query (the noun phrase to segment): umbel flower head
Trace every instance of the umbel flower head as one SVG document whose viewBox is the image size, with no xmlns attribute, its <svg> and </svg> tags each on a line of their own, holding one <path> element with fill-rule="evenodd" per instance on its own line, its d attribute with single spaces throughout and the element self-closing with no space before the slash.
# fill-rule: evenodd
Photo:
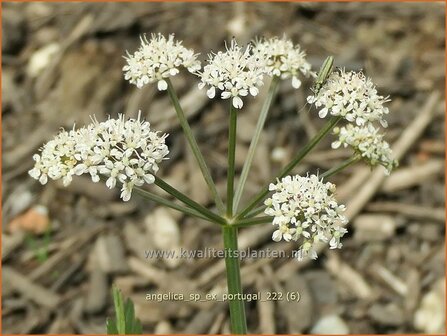
<svg viewBox="0 0 447 336">
<path fill-rule="evenodd" d="M 343 247 L 339 239 L 348 231 L 339 224 L 346 224 L 347 220 L 342 214 L 345 210 L 345 206 L 338 204 L 334 197 L 335 185 L 329 182 L 324 183 L 317 175 L 304 176 L 295 176 L 286 176 L 275 184 L 270 184 L 269 190 L 274 192 L 271 198 L 265 201 L 266 208 L 265 213 L 273 218 L 273 225 L 279 227 L 273 233 L 272 240 L 277 241 L 283 240 L 299 242 L 298 259 L 301 260 L 306 257 L 313 259 L 318 258 L 314 247 L 317 241 L 328 242 L 331 249 Z"/>
<path fill-rule="evenodd" d="M 392 151 L 388 143 L 383 139 L 383 135 L 379 133 L 379 130 L 369 123 L 365 126 L 360 127 L 349 124 L 345 127 L 338 128 L 337 126 L 334 130 L 334 134 L 338 135 L 338 140 L 332 143 L 332 148 L 338 148 L 343 145 L 345 147 L 351 146 L 355 152 L 361 155 L 363 159 L 367 161 L 372 166 L 379 164 L 386 168 L 388 175 L 397 165 L 397 161 L 392 158 Z"/>
<path fill-rule="evenodd" d="M 100 182 L 100 175 L 105 177 L 107 187 L 114 188 L 117 182 L 122 183 L 121 198 L 125 201 L 129 200 L 134 186 L 140 186 L 146 183 L 150 184 L 154 182 L 154 175 L 159 169 L 158 165 L 169 152 L 168 148 L 165 143 L 166 134 L 160 136 L 159 133 L 151 130 L 149 122 L 140 120 L 140 112 L 138 118 L 126 120 L 122 114 L 118 119 L 110 119 L 100 123 L 95 120 L 88 126 L 68 131 L 61 131 L 56 137 L 45 144 L 41 149 L 41 153 L 33 156 L 35 163 L 34 168 L 29 171 L 30 175 L 42 184 L 46 184 L 49 178 L 53 180 L 62 180 L 65 187 L 70 184 L 74 175 L 90 174 L 93 182 Z"/>
<path fill-rule="evenodd" d="M 299 75 L 303 75 L 307 77 L 314 74 L 311 71 L 311 65 L 307 61 L 305 57 L 306 55 L 304 51 L 302 51 L 299 45 L 294 45 L 292 41 L 284 36 L 283 38 L 274 37 L 269 39 L 264 39 L 255 42 L 254 53 L 260 59 L 265 59 L 265 72 L 270 76 L 277 76 L 283 79 L 287 79 L 292 78 L 292 86 L 297 90 L 301 85 L 301 80 L 299 79 Z"/>
<path fill-rule="evenodd" d="M 256 96 L 259 92 L 258 87 L 263 84 L 263 71 L 262 62 L 251 53 L 251 44 L 244 49 L 237 44 L 235 40 L 232 40 L 229 47 L 227 45 L 225 53 L 221 51 L 209 54 L 208 64 L 198 74 L 201 80 L 198 87 L 201 89 L 208 85 L 207 95 L 210 99 L 214 98 L 216 94 L 216 90 L 221 90 L 221 99 L 232 99 L 232 105 L 236 108 L 242 108 L 243 104 L 242 97 L 249 95 Z"/>
<path fill-rule="evenodd" d="M 147 40 L 146 36 L 141 36 L 141 44 L 138 50 L 132 55 L 128 53 L 126 59 L 127 63 L 123 68 L 125 79 L 140 88 L 149 83 L 158 82 L 157 86 L 160 91 L 167 89 L 167 85 L 166 78 L 177 75 L 181 66 L 186 68 L 192 73 L 200 69 L 200 63 L 197 59 L 197 56 L 192 49 L 188 49 L 183 46 L 181 41 L 175 41 L 172 33 L 167 39 L 159 33 L 151 35 L 151 39 Z"/>
<path fill-rule="evenodd" d="M 310 104 L 315 103 L 316 108 L 321 108 L 319 112 L 320 118 L 324 118 L 328 115 L 341 116 L 350 122 L 355 122 L 358 126 L 362 126 L 369 122 L 379 121 L 383 127 L 387 127 L 387 124 L 383 117 L 390 112 L 383 104 L 389 101 L 389 97 L 385 97 L 378 95 L 377 90 L 370 78 L 365 77 L 363 73 L 351 71 L 347 72 L 341 68 L 331 74 L 325 83 L 317 93 L 308 97 L 307 100 Z"/>
</svg>

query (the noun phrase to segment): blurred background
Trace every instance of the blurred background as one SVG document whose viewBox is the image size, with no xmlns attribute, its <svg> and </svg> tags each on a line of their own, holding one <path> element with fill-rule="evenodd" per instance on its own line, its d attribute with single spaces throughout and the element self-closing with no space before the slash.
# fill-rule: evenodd
<svg viewBox="0 0 447 336">
<path fill-rule="evenodd" d="M 444 99 L 445 61 L 444 5 L 440 3 L 48 3 L 3 3 L 2 76 L 2 197 L 2 319 L 3 333 L 105 333 L 105 318 L 113 314 L 111 287 L 114 283 L 133 301 L 146 333 L 229 333 L 228 306 L 222 302 L 146 301 L 147 293 L 222 293 L 225 289 L 224 262 L 219 259 L 145 259 L 146 250 L 222 248 L 220 227 L 156 206 L 134 195 L 128 203 L 120 202 L 118 191 L 91 182 L 87 177 L 77 178 L 67 189 L 52 181 L 43 187 L 26 174 L 33 164 L 32 154 L 63 127 L 67 129 L 89 123 L 92 114 L 99 120 L 122 113 L 134 118 L 140 108 L 155 129 L 169 133 L 170 159 L 161 166 L 161 176 L 200 203 L 214 206 L 166 95 L 151 84 L 140 90 L 124 81 L 122 72 L 125 50 L 132 52 L 139 46 L 139 34 L 152 32 L 173 33 L 204 60 L 209 50 L 219 50 L 232 35 L 243 44 L 258 36 L 286 35 L 302 46 L 316 71 L 327 55 L 334 55 L 336 66 L 363 71 L 376 83 L 380 94 L 391 96 L 387 139 L 402 156 L 398 170 L 388 177 L 359 163 L 331 179 L 337 186 L 339 201 L 347 205 L 350 220 L 343 250 L 324 250 L 317 261 L 300 263 L 288 258 L 248 259 L 241 262 L 245 293 L 300 291 L 301 302 L 247 302 L 247 316 L 250 333 L 445 333 Z M 312 83 L 306 80 L 298 91 L 284 81 L 270 113 L 255 158 L 243 202 L 265 184 L 322 125 L 315 110 L 302 109 Z M 197 78 L 185 71 L 172 80 L 222 195 L 225 189 L 228 104 L 206 98 L 205 92 L 197 89 Z M 239 116 L 236 164 L 241 170 L 268 83 L 257 99 L 248 98 Z M 349 157 L 350 150 L 330 150 L 331 135 L 326 138 L 294 172 L 325 170 Z M 293 244 L 271 242 L 272 225 L 262 225 L 240 230 L 240 248 L 292 250 Z"/>
</svg>

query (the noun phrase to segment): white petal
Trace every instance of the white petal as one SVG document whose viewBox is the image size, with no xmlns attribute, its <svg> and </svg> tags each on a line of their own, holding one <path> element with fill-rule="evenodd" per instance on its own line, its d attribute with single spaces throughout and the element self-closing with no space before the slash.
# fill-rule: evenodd
<svg viewBox="0 0 447 336">
<path fill-rule="evenodd" d="M 164 80 L 160 80 L 159 82 L 158 80 L 157 86 L 159 91 L 163 91 L 167 89 L 168 86 L 166 81 Z"/>
<path fill-rule="evenodd" d="M 110 189 L 114 188 L 116 184 L 116 179 L 112 177 L 109 177 L 106 182 L 106 186 Z"/>
<path fill-rule="evenodd" d="M 46 174 L 42 174 L 39 179 L 39 182 L 43 185 L 47 183 L 48 181 L 48 176 Z"/>
<path fill-rule="evenodd" d="M 66 175 L 63 179 L 63 186 L 65 187 L 69 185 L 72 181 L 72 175 Z"/>
<path fill-rule="evenodd" d="M 211 88 L 207 90 L 207 94 L 208 98 L 212 99 L 213 98 L 215 97 L 215 88 L 214 86 L 212 87 Z"/>
<path fill-rule="evenodd" d="M 272 240 L 276 242 L 278 242 L 282 239 L 282 235 L 280 231 L 281 230 L 277 230 L 273 232 L 272 236 Z"/>
<path fill-rule="evenodd" d="M 87 171 L 87 166 L 84 164 L 80 164 L 76 166 L 73 170 L 74 174 L 79 175 L 77 176 L 81 175 Z"/>
<path fill-rule="evenodd" d="M 328 113 L 328 109 L 326 108 L 324 108 L 320 110 L 319 113 L 319 117 L 322 118 L 326 117 L 327 113 Z"/>
<path fill-rule="evenodd" d="M 120 196 L 123 200 L 124 201 L 128 201 L 130 199 L 131 195 L 131 191 L 127 184 L 124 184 L 121 190 L 122 191 Z"/>
<path fill-rule="evenodd" d="M 295 76 L 292 79 L 292 87 L 296 89 L 298 89 L 301 85 L 301 81 Z"/>
<path fill-rule="evenodd" d="M 40 169 L 34 168 L 28 171 L 29 175 L 35 179 L 38 179 L 41 173 Z"/>
<path fill-rule="evenodd" d="M 238 94 L 241 96 L 247 96 L 248 95 L 248 91 L 244 89 L 240 90 L 239 90 Z"/>
<path fill-rule="evenodd" d="M 154 176 L 150 174 L 147 174 L 143 176 L 144 181 L 149 184 L 150 184 L 154 183 L 155 179 L 155 177 Z"/>
<path fill-rule="evenodd" d="M 243 104 L 243 102 L 241 98 L 237 96 L 235 98 L 234 96 L 232 102 L 234 107 L 239 109 L 242 108 Z"/>
<path fill-rule="evenodd" d="M 227 99 L 231 97 L 231 93 L 227 91 L 225 91 L 221 93 L 221 98 L 223 99 Z"/>
<path fill-rule="evenodd" d="M 341 146 L 341 142 L 339 141 L 334 141 L 331 145 L 332 148 L 335 149 L 339 148 Z"/>
<path fill-rule="evenodd" d="M 256 87 L 250 87 L 250 89 L 249 90 L 251 95 L 253 96 L 257 96 L 259 92 L 258 88 Z"/>
</svg>

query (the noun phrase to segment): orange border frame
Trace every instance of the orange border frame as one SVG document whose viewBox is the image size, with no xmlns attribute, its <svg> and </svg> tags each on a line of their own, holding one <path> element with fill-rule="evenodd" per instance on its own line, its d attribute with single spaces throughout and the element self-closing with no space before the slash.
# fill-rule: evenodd
<svg viewBox="0 0 447 336">
<path fill-rule="evenodd" d="M 330 0 L 317 0 L 305 1 L 297 0 L 293 1 L 279 0 L 273 0 L 269 1 L 261 0 L 247 0 L 243 1 L 231 0 L 212 1 L 194 0 L 181 1 L 175 0 L 156 1 L 151 0 L 147 1 L 141 0 L 120 0 L 122 1 L 113 0 L 109 1 L 105 0 L 88 0 L 84 1 L 80 0 L 37 0 L 33 1 L 25 0 L 10 0 L 8 1 L 0 0 L 0 21 L 2 21 L 2 9 L 3 3 L 12 2 L 65 2 L 69 3 L 78 2 L 158 2 L 189 2 L 193 3 L 220 2 L 226 3 L 233 2 L 275 2 L 279 3 L 284 2 L 362 2 L 366 3 L 375 2 L 381 3 L 386 2 L 391 2 L 395 3 L 400 2 L 404 3 L 421 2 L 435 2 L 440 3 L 444 2 L 445 14 L 444 31 L 446 34 L 447 20 L 447 0 L 442 1 L 430 0 L 384 0 L 380 1 L 374 0 L 359 0 L 355 1 L 345 0 L 340 0 L 336 1 Z M 445 72 L 447 68 L 447 37 L 445 33 L 444 49 L 445 61 Z M 444 142 L 447 143 L 447 118 L 444 118 Z M 3 335 L 2 330 L 2 305 L 0 302 L 0 335 Z M 445 175 L 447 175 L 447 164 L 445 167 L 444 184 L 444 190 L 446 196 L 447 194 L 447 184 L 445 179 Z M 2 159 L 0 162 L 0 189 L 2 186 Z M 2 196 L 0 192 L 0 205 L 1 203 L 0 215 L 2 215 L 2 207 L 3 203 Z M 2 98 L 2 81 L 0 78 L 0 101 Z M 2 131 L 2 113 L 0 113 L 0 134 Z M 2 70 L 2 54 L 0 51 L 0 73 Z M 2 30 L 2 26 L 0 26 L 0 41 L 2 41 L 3 34 Z M 2 280 L 2 265 L 0 265 L 0 283 Z M 445 78 L 445 95 L 447 97 L 447 82 Z M 2 153 L 2 139 L 0 136 L 0 153 Z M 445 100 L 444 104 L 445 112 L 447 109 L 447 100 Z M 445 243 L 447 240 L 447 230 L 445 230 Z M 0 286 L 0 299 L 2 296 L 2 286 Z M 56 334 L 59 335 L 64 335 L 68 336 L 77 334 Z M 445 259 L 447 259 L 447 249 L 445 249 Z M 393 334 L 396 336 L 403 336 L 406 334 Z M 446 311 L 446 328 L 447 330 L 447 309 Z M 447 163 L 447 151 L 444 158 Z M 0 249 L 2 244 L 2 240 L 0 236 Z M 445 289 L 447 294 L 447 281 L 446 283 Z M 446 218 L 447 216 L 447 208 L 445 208 Z M 445 269 L 445 274 L 447 277 L 447 272 Z M 423 334 L 414 334 L 417 335 L 425 335 Z M 9 335 L 16 335 L 14 334 L 6 334 Z M 97 334 L 100 335 L 107 335 L 105 334 Z M 188 334 L 184 334 L 183 335 L 188 336 Z"/>
</svg>

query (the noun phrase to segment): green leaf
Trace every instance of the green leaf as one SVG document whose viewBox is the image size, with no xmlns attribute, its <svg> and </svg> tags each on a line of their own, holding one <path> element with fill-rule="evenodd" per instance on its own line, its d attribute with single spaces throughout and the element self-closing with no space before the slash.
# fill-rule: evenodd
<svg viewBox="0 0 447 336">
<path fill-rule="evenodd" d="M 109 318 L 106 320 L 107 332 L 109 334 L 118 334 L 122 335 L 129 334 L 142 334 L 142 326 L 140 321 L 135 316 L 135 311 L 133 302 L 129 299 L 127 299 L 124 305 L 124 299 L 122 294 L 118 288 L 114 287 L 113 292 L 114 305 L 115 309 L 116 320 Z"/>
<path fill-rule="evenodd" d="M 106 322 L 107 334 L 110 335 L 116 335 L 118 334 L 118 330 L 116 324 L 114 320 L 110 318 L 107 318 Z"/>
<path fill-rule="evenodd" d="M 133 302 L 129 299 L 127 299 L 124 309 L 125 313 L 125 333 L 128 334 L 141 334 L 142 332 L 142 327 L 140 322 L 135 316 L 135 312 Z"/>
</svg>

